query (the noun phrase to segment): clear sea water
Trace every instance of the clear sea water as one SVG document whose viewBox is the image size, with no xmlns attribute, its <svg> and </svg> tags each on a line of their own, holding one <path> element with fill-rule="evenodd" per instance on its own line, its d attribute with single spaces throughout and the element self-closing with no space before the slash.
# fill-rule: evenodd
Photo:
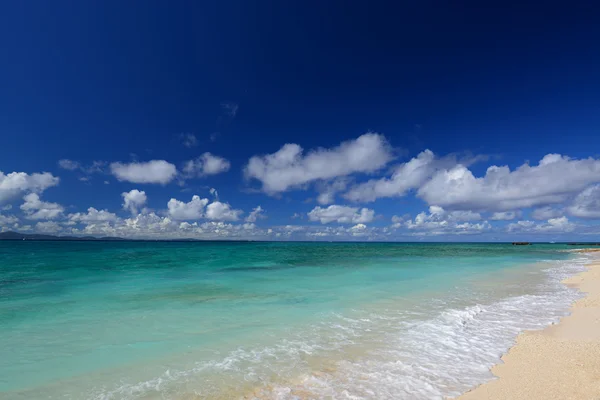
<svg viewBox="0 0 600 400">
<path fill-rule="evenodd" d="M 269 243 L 65 242 L 0 242 L 0 399 L 440 399 L 454 397 L 493 377 L 489 371 L 523 329 L 540 329 L 566 315 L 570 304 L 581 295 L 559 283 L 563 278 L 584 269 L 586 257 L 564 251 L 568 246 L 554 245 L 335 243 Z"/>
</svg>

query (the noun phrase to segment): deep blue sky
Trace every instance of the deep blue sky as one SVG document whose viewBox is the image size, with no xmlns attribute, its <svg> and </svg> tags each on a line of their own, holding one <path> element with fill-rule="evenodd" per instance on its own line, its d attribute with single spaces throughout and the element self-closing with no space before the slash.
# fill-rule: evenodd
<svg viewBox="0 0 600 400">
<path fill-rule="evenodd" d="M 268 212 L 263 226 L 290 224 L 290 214 L 306 213 L 316 206 L 314 186 L 298 188 L 274 196 L 256 192 L 260 183 L 244 180 L 242 171 L 251 156 L 277 152 L 285 143 L 297 143 L 307 151 L 318 147 L 331 148 L 371 130 L 384 135 L 400 158 L 386 165 L 390 168 L 428 148 L 440 156 L 455 153 L 489 156 L 489 160 L 469 167 L 479 177 L 490 164 L 509 165 L 512 169 L 528 161 L 535 165 L 547 153 L 559 153 L 574 158 L 597 157 L 600 122 L 600 8 L 592 2 L 547 3 L 533 2 L 379 2 L 317 1 L 123 2 L 25 1 L 0 4 L 0 172 L 49 172 L 61 178 L 60 184 L 44 192 L 43 199 L 65 205 L 66 214 L 93 207 L 123 214 L 121 193 L 135 188 L 147 192 L 149 207 L 159 212 L 171 197 L 188 202 L 194 193 L 207 198 L 210 186 L 218 189 L 222 201 L 248 212 L 259 204 Z M 189 181 L 184 185 L 147 185 L 116 181 L 107 171 L 91 175 L 88 182 L 78 181 L 83 173 L 59 169 L 57 161 L 65 158 L 87 165 L 94 161 L 121 162 L 165 160 L 179 166 L 207 151 L 230 160 L 231 168 L 225 173 Z M 373 225 L 387 226 L 392 215 L 417 214 L 432 205 L 414 196 L 382 199 L 367 205 L 380 215 Z M 193 134 L 199 143 L 190 149 L 182 145 L 181 134 Z M 228 115 L 223 103 L 238 105 L 236 116 Z M 363 207 L 338 198 L 335 204 Z M 18 210 L 20 199 L 11 201 Z"/>
</svg>

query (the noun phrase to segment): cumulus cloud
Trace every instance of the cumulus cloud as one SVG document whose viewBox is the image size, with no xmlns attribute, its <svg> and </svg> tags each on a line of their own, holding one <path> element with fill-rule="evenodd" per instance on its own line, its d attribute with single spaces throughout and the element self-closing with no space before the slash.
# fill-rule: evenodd
<svg viewBox="0 0 600 400">
<path fill-rule="evenodd" d="M 405 195 L 409 190 L 417 188 L 425 182 L 432 174 L 436 168 L 435 155 L 429 150 L 425 150 L 416 157 L 407 162 L 395 167 L 393 172 L 390 178 L 373 179 L 355 186 L 344 195 L 346 199 L 357 202 L 370 202 L 383 197 L 399 197 Z"/>
<path fill-rule="evenodd" d="M 183 171 L 186 178 L 201 177 L 209 175 L 214 175 L 228 171 L 230 168 L 230 162 L 226 159 L 207 152 L 194 160 L 187 161 L 184 166 Z"/>
<path fill-rule="evenodd" d="M 260 218 L 264 218 L 264 209 L 259 205 L 251 211 L 246 219 L 246 222 L 254 223 L 255 222 Z"/>
<path fill-rule="evenodd" d="M 62 230 L 62 227 L 57 223 L 53 221 L 46 221 L 44 222 L 38 222 L 35 226 L 35 230 L 38 232 L 43 233 L 47 233 L 51 234 L 56 233 Z"/>
<path fill-rule="evenodd" d="M 23 197 L 25 201 L 19 208 L 26 214 L 26 218 L 34 220 L 47 219 L 54 219 L 58 217 L 63 213 L 64 209 L 62 206 L 57 203 L 46 202 L 42 201 L 37 193 L 31 193 Z"/>
<path fill-rule="evenodd" d="M 577 195 L 570 206 L 567 209 L 570 214 L 576 217 L 585 218 L 600 218 L 600 185 L 594 185 L 587 188 Z"/>
<path fill-rule="evenodd" d="M 275 153 L 261 156 L 253 156 L 250 160 L 244 171 L 246 178 L 261 181 L 263 191 L 271 195 L 286 191 L 319 180 L 327 180 L 360 172 L 373 172 L 383 167 L 393 158 L 392 149 L 382 134 L 367 133 L 354 140 L 347 141 L 332 149 L 316 149 L 304 154 L 302 147 L 297 144 L 286 144 Z"/>
<path fill-rule="evenodd" d="M 346 231 L 353 236 L 357 237 L 364 236 L 368 236 L 367 227 L 365 224 L 360 223 L 353 226 Z"/>
<path fill-rule="evenodd" d="M 323 182 L 317 185 L 317 190 L 319 194 L 317 198 L 317 202 L 322 205 L 332 204 L 335 200 L 335 195 L 340 192 L 346 189 L 349 180 L 346 178 L 339 178 L 329 182 Z"/>
<path fill-rule="evenodd" d="M 216 201 L 209 204 L 206 208 L 206 218 L 211 220 L 224 221 L 237 221 L 243 212 L 242 210 L 232 209 L 230 205 L 226 203 Z"/>
<path fill-rule="evenodd" d="M 16 224 L 19 220 L 15 216 L 9 215 L 7 216 L 0 214 L 0 227 Z"/>
<path fill-rule="evenodd" d="M 215 221 L 237 221 L 244 212 L 241 210 L 234 209 L 227 203 L 221 202 L 217 200 L 210 203 L 209 199 L 194 195 L 191 201 L 187 203 L 178 200 L 174 198 L 170 199 L 167 205 L 169 217 L 174 220 L 197 220 L 203 218 Z M 254 213 L 256 217 L 262 210 L 258 207 L 260 210 Z"/>
<path fill-rule="evenodd" d="M 196 220 L 202 218 L 204 215 L 204 208 L 209 203 L 208 199 L 194 195 L 191 201 L 187 203 L 178 200 L 172 197 L 167 204 L 169 216 L 174 220 Z"/>
<path fill-rule="evenodd" d="M 120 230 L 131 232 L 134 236 L 135 234 L 142 235 L 151 233 L 156 234 L 171 232 L 177 225 L 168 217 L 161 217 L 153 213 L 148 213 L 146 214 L 138 214 L 137 216 L 130 218 L 124 220 L 124 225 Z"/>
<path fill-rule="evenodd" d="M 11 199 L 27 192 L 40 193 L 49 188 L 58 185 L 60 179 L 47 172 L 29 174 L 22 172 L 14 172 L 7 174 L 5 174 L 0 170 L 0 203 Z"/>
<path fill-rule="evenodd" d="M 310 221 L 318 221 L 324 224 L 335 222 L 347 224 L 369 223 L 374 219 L 375 211 L 367 208 L 358 209 L 360 208 L 336 205 L 331 205 L 331 206 L 324 208 L 317 206 L 307 214 Z"/>
<path fill-rule="evenodd" d="M 69 214 L 68 217 L 69 221 L 77 223 L 94 223 L 112 221 L 116 221 L 118 218 L 116 214 L 112 213 L 107 210 L 98 210 L 92 207 L 88 207 L 87 213 L 79 213 Z"/>
<path fill-rule="evenodd" d="M 308 238 L 320 240 L 324 239 L 347 240 L 351 240 L 359 238 L 362 240 L 373 240 L 378 238 L 382 238 L 381 232 L 376 228 L 371 228 L 362 223 L 358 223 L 351 227 L 338 226 L 314 227 L 307 227 L 299 232 Z M 285 237 L 284 232 L 281 228 L 277 228 L 275 236 L 278 237 L 280 236 Z"/>
<path fill-rule="evenodd" d="M 592 158 L 578 160 L 557 154 L 548 154 L 535 166 L 524 164 L 513 171 L 507 166 L 490 166 L 483 177 L 478 178 L 464 165 L 459 165 L 436 172 L 431 179 L 422 185 L 418 191 L 418 195 L 430 204 L 456 209 L 504 211 L 525 207 L 541 206 L 564 202 L 569 196 L 582 190 L 589 185 L 600 181 L 600 161 Z"/>
<path fill-rule="evenodd" d="M 166 184 L 172 181 L 178 173 L 175 165 L 163 160 L 153 160 L 146 162 L 134 162 L 127 164 L 116 162 L 110 164 L 110 168 L 113 175 L 120 181 L 125 181 L 135 183 L 160 184 Z"/>
<path fill-rule="evenodd" d="M 515 223 L 512 223 L 507 226 L 507 231 L 512 233 L 515 232 L 550 233 L 561 233 L 572 232 L 576 226 L 569 221 L 567 217 L 563 216 L 562 217 L 552 218 L 548 219 L 546 223 L 536 223 L 533 221 L 519 221 Z"/>
<path fill-rule="evenodd" d="M 486 221 L 476 223 L 468 222 L 481 220 L 481 215 L 470 211 L 451 211 L 449 212 L 438 206 L 430 206 L 428 215 L 425 211 L 420 213 L 412 220 L 408 220 L 403 225 L 410 230 L 421 231 L 431 235 L 452 234 L 468 234 L 479 233 L 491 229 L 491 225 Z"/>
<path fill-rule="evenodd" d="M 141 191 L 134 189 L 128 192 L 123 192 L 121 195 L 124 201 L 123 204 L 123 209 L 130 211 L 133 214 L 137 214 L 138 210 L 142 208 L 146 204 L 147 198 L 145 191 Z"/>
<path fill-rule="evenodd" d="M 392 219 L 392 223 L 391 228 L 398 229 L 398 228 L 402 227 L 405 222 L 405 218 L 400 216 L 394 215 L 393 214 L 391 221 Z"/>
<path fill-rule="evenodd" d="M 433 176 L 438 171 L 446 168 L 450 168 L 458 163 L 456 154 L 452 154 L 442 157 L 437 157 L 429 150 L 425 150 L 407 162 L 394 166 L 390 177 L 385 177 L 371 180 L 353 186 L 348 192 L 344 194 L 344 198 L 356 202 L 372 202 L 379 198 L 398 197 L 404 196 L 411 191 L 419 188 Z M 462 165 L 469 165 L 487 157 L 481 156 L 475 157 L 463 157 L 461 161 Z"/>
</svg>

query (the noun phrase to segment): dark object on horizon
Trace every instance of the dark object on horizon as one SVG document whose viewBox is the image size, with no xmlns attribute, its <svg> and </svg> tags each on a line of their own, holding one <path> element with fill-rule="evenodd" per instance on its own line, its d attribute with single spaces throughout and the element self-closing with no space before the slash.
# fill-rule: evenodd
<svg viewBox="0 0 600 400">
<path fill-rule="evenodd" d="M 529 242 L 512 242 L 512 245 L 531 245 L 531 243 Z"/>
<path fill-rule="evenodd" d="M 588 246 L 600 246 L 600 243 L 585 243 L 577 242 L 573 242 L 571 243 L 566 243 L 569 245 L 575 245 L 579 246 L 583 245 Z"/>
</svg>

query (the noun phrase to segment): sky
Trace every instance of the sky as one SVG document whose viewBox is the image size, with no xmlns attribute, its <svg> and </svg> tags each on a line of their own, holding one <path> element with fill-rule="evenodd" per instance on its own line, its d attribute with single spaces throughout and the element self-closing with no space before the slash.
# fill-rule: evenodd
<svg viewBox="0 0 600 400">
<path fill-rule="evenodd" d="M 59 1 L 3 2 L 0 9 L 0 231 L 161 239 L 340 240 L 414 241 L 600 241 L 600 7 L 592 2 L 381 2 L 321 1 L 77 2 Z"/>
</svg>

